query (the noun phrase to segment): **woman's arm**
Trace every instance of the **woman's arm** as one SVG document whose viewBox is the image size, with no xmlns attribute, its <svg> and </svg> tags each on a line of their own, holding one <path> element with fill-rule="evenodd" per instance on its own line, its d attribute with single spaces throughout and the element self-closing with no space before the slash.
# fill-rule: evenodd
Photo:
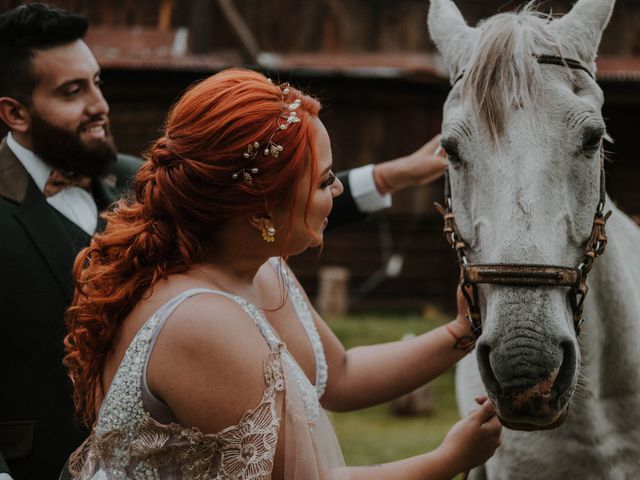
<svg viewBox="0 0 640 480">
<path fill-rule="evenodd" d="M 351 410 L 381 403 L 411 391 L 437 377 L 464 356 L 467 351 L 458 345 L 455 337 L 462 338 L 470 334 L 469 324 L 463 313 L 459 313 L 456 319 L 448 324 L 411 339 L 376 345 L 356 347 L 346 351 L 340 342 L 316 313 L 317 326 L 323 341 L 329 369 L 328 389 L 322 399 L 323 406 L 329 409 L 341 411 Z M 458 304 L 459 312 L 465 312 L 464 300 L 459 293 Z"/>
<path fill-rule="evenodd" d="M 458 317 L 451 322 L 412 339 L 374 345 L 356 347 L 346 351 L 340 341 L 312 307 L 307 299 L 323 344 L 328 367 L 328 381 L 326 390 L 320 401 L 324 408 L 336 411 L 348 411 L 382 403 L 409 392 L 437 377 L 464 356 L 470 349 L 460 348 L 465 344 L 459 345 L 457 339 L 470 336 L 470 325 L 464 313 L 467 309 L 464 297 L 458 292 Z M 291 278 L 297 282 L 294 273 L 289 270 Z"/>
<path fill-rule="evenodd" d="M 500 443 L 501 426 L 492 404 L 485 399 L 478 399 L 481 407 L 454 425 L 442 443 L 436 450 L 420 455 L 389 463 L 365 467 L 351 467 L 347 469 L 349 480 L 448 480 L 459 474 L 485 462 L 491 457 Z"/>
</svg>

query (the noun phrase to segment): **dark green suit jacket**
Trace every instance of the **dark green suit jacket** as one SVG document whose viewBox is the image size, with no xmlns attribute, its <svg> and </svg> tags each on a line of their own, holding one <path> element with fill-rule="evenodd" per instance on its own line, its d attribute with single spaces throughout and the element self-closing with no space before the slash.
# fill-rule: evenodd
<svg viewBox="0 0 640 480">
<path fill-rule="evenodd" d="M 63 340 L 66 333 L 63 315 L 72 298 L 73 288 L 71 272 L 74 259 L 78 251 L 88 244 L 89 236 L 71 224 L 50 206 L 22 165 L 7 146 L 5 138 L 0 145 L 0 453 L 5 459 L 11 474 L 17 480 L 56 479 L 70 453 L 81 443 L 87 433 L 74 422 L 70 383 L 62 365 L 64 351 Z M 92 189 L 99 210 L 106 208 L 127 188 L 141 161 L 134 157 L 120 155 L 109 176 L 93 182 Z"/>
<path fill-rule="evenodd" d="M 357 205 L 351 193 L 348 179 L 350 170 L 339 172 L 337 175 L 343 185 L 344 189 L 343 193 L 334 199 L 333 209 L 330 214 L 329 219 L 328 228 L 332 228 L 353 225 L 367 218 L 368 214 L 361 211 Z"/>
</svg>

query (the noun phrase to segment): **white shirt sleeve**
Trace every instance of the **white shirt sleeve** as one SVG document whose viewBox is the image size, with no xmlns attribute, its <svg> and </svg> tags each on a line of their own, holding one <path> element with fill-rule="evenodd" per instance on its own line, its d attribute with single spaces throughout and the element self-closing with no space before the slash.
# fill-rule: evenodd
<svg viewBox="0 0 640 480">
<path fill-rule="evenodd" d="M 374 164 L 370 164 L 350 170 L 348 178 L 350 191 L 354 200 L 361 212 L 370 213 L 392 206 L 391 194 L 382 194 L 377 190 L 373 173 Z"/>
<path fill-rule="evenodd" d="M 13 479 L 9 474 L 5 473 L 0 473 L 0 480 L 13 480 Z"/>
</svg>

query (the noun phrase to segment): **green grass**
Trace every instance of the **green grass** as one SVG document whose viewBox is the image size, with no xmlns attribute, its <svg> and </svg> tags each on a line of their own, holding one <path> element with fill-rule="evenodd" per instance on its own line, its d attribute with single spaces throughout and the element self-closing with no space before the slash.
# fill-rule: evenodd
<svg viewBox="0 0 640 480">
<path fill-rule="evenodd" d="M 347 465 L 365 465 L 392 461 L 433 450 L 439 445 L 450 428 L 459 419 L 455 402 L 453 369 L 451 369 L 433 382 L 435 410 L 431 416 L 406 417 L 394 415 L 387 404 L 347 413 L 335 413 L 331 415 Z M 328 323 L 347 348 L 355 346 L 398 340 L 406 333 L 420 334 L 441 324 L 450 319 L 442 316 L 431 316 L 425 319 L 418 315 L 408 316 L 355 316 L 332 319 Z"/>
</svg>

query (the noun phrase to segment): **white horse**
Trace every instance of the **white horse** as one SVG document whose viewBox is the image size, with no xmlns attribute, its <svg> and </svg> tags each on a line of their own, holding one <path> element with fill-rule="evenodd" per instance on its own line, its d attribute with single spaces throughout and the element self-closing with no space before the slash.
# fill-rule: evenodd
<svg viewBox="0 0 640 480">
<path fill-rule="evenodd" d="M 451 0 L 431 0 L 428 25 L 454 83 L 444 108 L 442 143 L 449 156 L 452 207 L 470 264 L 527 264 L 550 265 L 577 267 L 583 259 L 600 201 L 600 150 L 607 135 L 601 112 L 603 93 L 594 80 L 596 54 L 603 29 L 611 16 L 614 0 L 579 0 L 567 15 L 556 20 L 525 9 L 518 13 L 502 13 L 470 28 Z M 457 394 L 462 414 L 474 409 L 474 397 L 485 392 L 491 397 L 505 426 L 501 447 L 476 478 L 503 479 L 640 479 L 640 229 L 606 197 L 606 209 L 614 211 L 607 224 L 609 242 L 605 254 L 597 259 L 588 278 L 590 290 L 584 303 L 585 322 L 578 337 L 566 285 L 538 286 L 479 284 L 478 300 L 483 330 L 475 352 L 458 365 Z"/>
</svg>

